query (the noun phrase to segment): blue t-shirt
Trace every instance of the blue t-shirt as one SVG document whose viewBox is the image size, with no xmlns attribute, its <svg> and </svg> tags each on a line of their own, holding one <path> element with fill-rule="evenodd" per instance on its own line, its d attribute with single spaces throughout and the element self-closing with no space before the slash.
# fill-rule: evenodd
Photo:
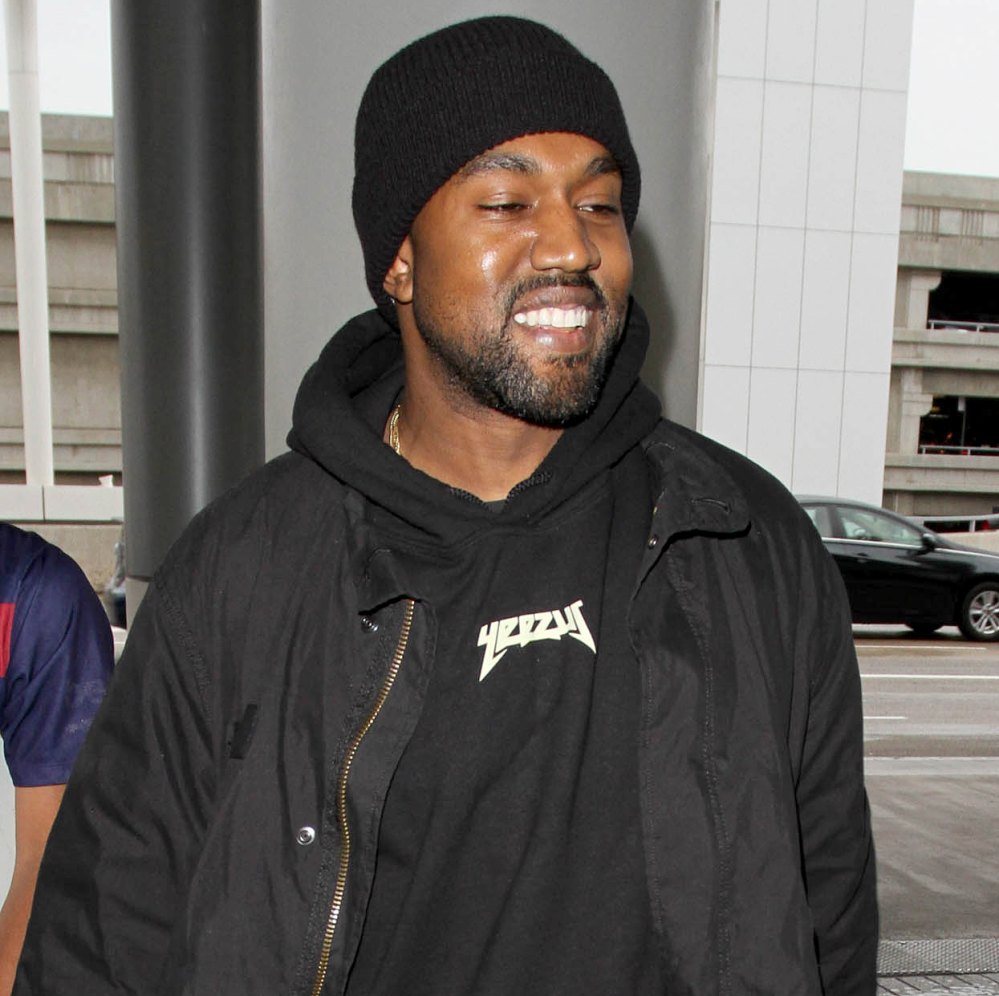
<svg viewBox="0 0 999 996">
<path fill-rule="evenodd" d="M 65 783 L 96 710 L 103 697 L 113 666 L 113 642 L 109 622 L 100 602 L 78 565 L 65 553 L 36 535 L 0 522 L 0 735 L 13 784 L 23 787 Z"/>
</svg>

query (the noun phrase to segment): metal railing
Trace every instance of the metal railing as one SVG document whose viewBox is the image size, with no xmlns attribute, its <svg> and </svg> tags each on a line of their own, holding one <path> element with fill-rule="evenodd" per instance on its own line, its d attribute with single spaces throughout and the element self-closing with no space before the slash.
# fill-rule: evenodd
<svg viewBox="0 0 999 996">
<path fill-rule="evenodd" d="M 921 523 L 928 528 L 936 532 L 966 532 L 993 531 L 999 528 L 999 514 L 938 516 L 911 516 L 914 520 Z"/>
<path fill-rule="evenodd" d="M 999 456 L 999 447 L 993 446 L 969 446 L 934 444 L 919 444 L 918 451 L 920 455 L 934 454 L 939 455 L 984 456 Z"/>
<path fill-rule="evenodd" d="M 929 319 L 926 326 L 932 330 L 949 330 L 965 332 L 999 332 L 999 323 L 989 322 L 971 322 L 941 319 Z"/>
</svg>

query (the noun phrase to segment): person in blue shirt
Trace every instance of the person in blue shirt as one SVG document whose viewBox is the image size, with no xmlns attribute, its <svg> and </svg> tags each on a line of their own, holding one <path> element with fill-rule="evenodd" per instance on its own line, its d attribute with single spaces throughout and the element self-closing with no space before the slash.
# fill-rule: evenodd
<svg viewBox="0 0 999 996">
<path fill-rule="evenodd" d="M 0 996 L 9 995 L 30 911 L 38 866 L 75 757 L 105 691 L 113 666 L 113 642 L 109 622 L 100 602 L 80 568 L 66 553 L 34 534 L 0 522 L 0 729 L 6 761 L 15 789 L 15 863 L 9 891 L 0 911 Z"/>
</svg>

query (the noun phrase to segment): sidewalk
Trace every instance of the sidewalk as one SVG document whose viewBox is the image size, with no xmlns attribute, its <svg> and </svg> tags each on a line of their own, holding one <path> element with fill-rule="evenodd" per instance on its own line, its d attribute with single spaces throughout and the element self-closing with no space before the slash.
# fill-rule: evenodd
<svg viewBox="0 0 999 996">
<path fill-rule="evenodd" d="M 924 940 L 885 940 L 880 943 L 878 961 L 879 983 L 877 993 L 881 996 L 973 996 L 999 996 L 999 938 L 960 938 Z"/>
<path fill-rule="evenodd" d="M 999 996 L 999 973 L 967 975 L 924 975 L 879 977 L 877 992 L 878 996 L 939 996 Z"/>
</svg>

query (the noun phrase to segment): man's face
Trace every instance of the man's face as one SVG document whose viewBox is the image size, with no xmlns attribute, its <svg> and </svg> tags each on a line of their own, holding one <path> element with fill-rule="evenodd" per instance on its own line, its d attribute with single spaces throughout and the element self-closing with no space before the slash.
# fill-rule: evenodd
<svg viewBox="0 0 999 996">
<path fill-rule="evenodd" d="M 630 246 L 620 206 L 621 178 L 613 159 L 601 144 L 577 134 L 547 133 L 521 137 L 498 146 L 471 161 L 442 187 L 421 210 L 399 255 L 411 257 L 412 320 L 445 390 L 458 390 L 465 398 L 537 425 L 562 426 L 587 414 L 595 404 L 624 323 L 632 274 Z"/>
</svg>

